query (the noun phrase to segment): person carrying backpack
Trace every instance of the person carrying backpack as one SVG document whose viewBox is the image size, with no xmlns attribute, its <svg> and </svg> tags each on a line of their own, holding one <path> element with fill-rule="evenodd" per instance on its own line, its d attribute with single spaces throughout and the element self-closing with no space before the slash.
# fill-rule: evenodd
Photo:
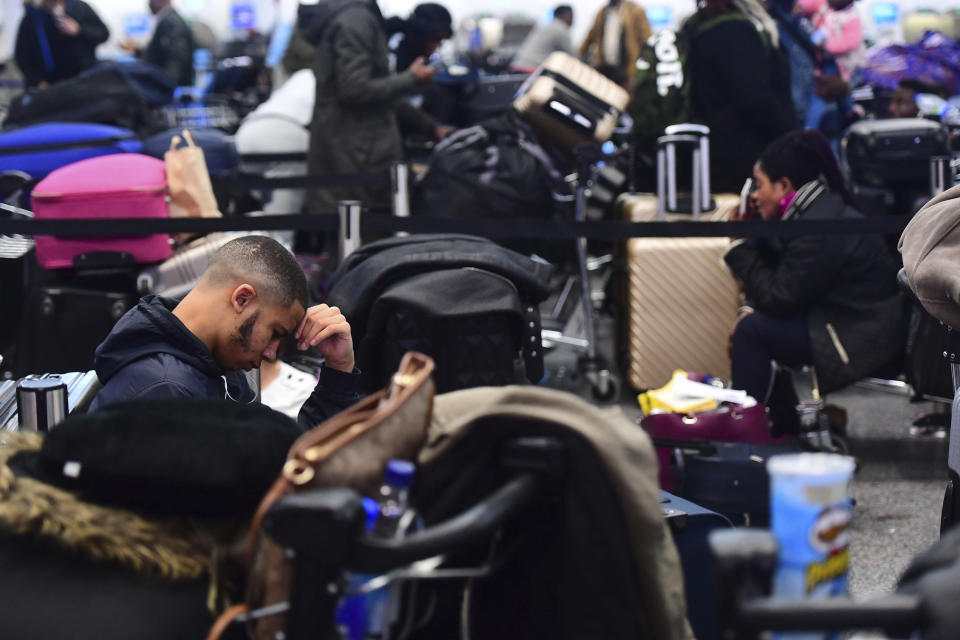
<svg viewBox="0 0 960 640">
<path fill-rule="evenodd" d="M 715 191 L 737 192 L 751 172 L 754 161 L 773 140 L 796 126 L 790 88 L 790 74 L 786 57 L 781 48 L 776 23 L 756 0 L 707 0 L 691 19 L 690 27 L 694 35 L 690 38 L 686 71 L 689 75 L 692 116 L 711 128 L 711 179 Z"/>
</svg>

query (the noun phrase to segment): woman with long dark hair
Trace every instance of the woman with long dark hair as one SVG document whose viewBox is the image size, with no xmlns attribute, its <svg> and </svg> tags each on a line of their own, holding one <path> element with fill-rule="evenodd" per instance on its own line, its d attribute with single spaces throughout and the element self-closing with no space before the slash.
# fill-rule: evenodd
<svg viewBox="0 0 960 640">
<path fill-rule="evenodd" d="M 768 403 L 776 432 L 791 432 L 797 430 L 796 396 L 788 377 L 775 376 L 777 363 L 789 366 L 814 365 L 822 393 L 836 390 L 870 374 L 897 358 L 903 347 L 903 305 L 895 282 L 896 264 L 880 236 L 876 235 L 824 235 L 735 240 L 724 259 L 740 283 L 749 302 L 735 328 L 731 351 L 733 385 Z M 767 221 L 822 220 L 856 220 L 862 216 L 846 186 L 826 138 L 813 130 L 799 130 L 783 135 L 768 146 L 753 168 L 752 213 Z"/>
</svg>

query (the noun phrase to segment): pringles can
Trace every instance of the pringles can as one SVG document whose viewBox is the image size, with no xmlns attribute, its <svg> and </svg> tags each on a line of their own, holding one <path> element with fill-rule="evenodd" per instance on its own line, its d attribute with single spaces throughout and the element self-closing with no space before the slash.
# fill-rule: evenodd
<svg viewBox="0 0 960 640">
<path fill-rule="evenodd" d="M 855 466 L 854 460 L 846 456 L 824 453 L 801 453 L 771 457 L 766 464 L 770 478 L 771 528 L 779 547 L 777 568 L 774 575 L 773 594 L 778 597 L 792 599 L 832 597 L 846 594 L 849 563 L 849 529 L 852 513 L 850 486 Z M 774 635 L 778 638 L 811 640 L 833 636 L 822 633 L 791 633 Z"/>
</svg>

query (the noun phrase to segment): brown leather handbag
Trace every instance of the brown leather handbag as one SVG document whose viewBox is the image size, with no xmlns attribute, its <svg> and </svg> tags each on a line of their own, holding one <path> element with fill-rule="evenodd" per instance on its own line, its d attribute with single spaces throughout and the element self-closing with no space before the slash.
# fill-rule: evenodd
<svg viewBox="0 0 960 640">
<path fill-rule="evenodd" d="M 208 640 L 216 640 L 230 624 L 240 619 L 250 619 L 249 612 L 287 602 L 292 579 L 292 564 L 282 548 L 260 532 L 260 523 L 271 506 L 285 496 L 302 491 L 326 487 L 350 487 L 368 495 L 374 495 L 382 480 L 383 471 L 389 459 L 415 460 L 424 442 L 431 417 L 434 391 L 432 358 L 410 351 L 403 358 L 388 388 L 368 397 L 304 434 L 292 445 L 282 472 L 259 506 L 253 519 L 247 553 L 247 587 L 245 604 L 232 607 L 222 614 L 208 635 Z M 284 629 L 285 618 L 281 613 L 249 621 L 251 631 L 257 639 L 272 640 Z"/>
</svg>

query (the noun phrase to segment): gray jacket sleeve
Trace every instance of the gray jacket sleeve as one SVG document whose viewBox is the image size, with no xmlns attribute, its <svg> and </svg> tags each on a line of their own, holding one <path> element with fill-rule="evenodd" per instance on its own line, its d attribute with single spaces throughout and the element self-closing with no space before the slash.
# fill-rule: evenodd
<svg viewBox="0 0 960 640">
<path fill-rule="evenodd" d="M 396 103 L 395 110 L 401 130 L 405 133 L 420 133 L 424 135 L 431 136 L 438 124 L 430 115 L 413 105 L 405 99 L 399 99 Z"/>
<path fill-rule="evenodd" d="M 376 62 L 373 58 L 376 39 L 381 28 L 367 9 L 359 7 L 343 11 L 334 28 L 338 30 L 331 39 L 336 68 L 335 75 L 338 86 L 338 98 L 343 105 L 363 106 L 389 103 L 411 90 L 416 84 L 416 77 L 410 70 L 377 78 L 373 73 Z"/>
</svg>

